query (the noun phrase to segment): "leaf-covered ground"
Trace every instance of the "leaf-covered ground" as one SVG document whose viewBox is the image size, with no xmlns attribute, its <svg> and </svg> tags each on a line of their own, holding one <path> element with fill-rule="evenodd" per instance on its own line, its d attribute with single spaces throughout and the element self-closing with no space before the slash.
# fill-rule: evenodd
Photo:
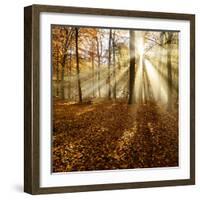
<svg viewBox="0 0 200 200">
<path fill-rule="evenodd" d="M 152 103 L 144 104 L 138 104 L 134 106 L 127 105 L 127 103 L 119 102 L 111 102 L 111 101 L 99 103 L 71 104 L 64 101 L 54 101 L 53 126 L 53 172 L 59 172 L 76 171 L 99 170 L 134 168 L 165 167 L 178 165 L 178 114 L 175 110 L 169 113 L 163 108 Z"/>
</svg>

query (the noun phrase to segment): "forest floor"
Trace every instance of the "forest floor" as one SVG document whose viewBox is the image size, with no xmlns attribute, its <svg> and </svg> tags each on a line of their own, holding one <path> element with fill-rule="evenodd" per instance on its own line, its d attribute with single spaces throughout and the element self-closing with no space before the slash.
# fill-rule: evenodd
<svg viewBox="0 0 200 200">
<path fill-rule="evenodd" d="M 100 103 L 72 104 L 59 100 L 54 101 L 53 126 L 53 172 L 81 171 L 94 170 L 126 169 L 129 168 L 144 168 L 161 167 L 178 166 L 178 111 L 168 112 L 163 108 L 153 103 L 143 104 L 138 104 L 134 106 L 129 105 L 123 102 L 105 101 Z"/>
</svg>

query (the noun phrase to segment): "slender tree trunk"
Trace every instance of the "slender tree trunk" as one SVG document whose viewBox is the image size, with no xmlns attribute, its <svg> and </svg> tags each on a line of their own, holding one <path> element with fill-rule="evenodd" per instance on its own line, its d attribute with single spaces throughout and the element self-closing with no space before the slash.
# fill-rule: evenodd
<svg viewBox="0 0 200 200">
<path fill-rule="evenodd" d="M 65 66 L 65 62 L 62 63 L 61 76 L 61 98 L 64 99 L 65 99 L 64 90 L 64 78 Z M 64 62 L 66 59 L 67 58 L 64 58 Z M 66 54 L 65 53 L 65 55 L 66 55 Z M 65 56 L 64 55 L 64 57 L 65 57 Z"/>
<path fill-rule="evenodd" d="M 160 34 L 160 42 L 161 46 L 159 46 L 160 53 L 159 60 L 158 68 L 160 69 L 158 69 L 159 75 L 159 81 L 160 85 L 159 83 L 158 96 L 158 101 L 161 101 L 161 92 L 162 82 L 161 84 L 162 77 L 162 73 L 161 75 L 162 68 L 163 54 L 163 49 L 162 44 L 163 46 L 163 40 L 164 34 L 162 31 Z"/>
<path fill-rule="evenodd" d="M 115 32 L 113 32 L 113 38 L 112 39 L 113 43 L 112 41 L 113 47 L 113 76 L 114 80 L 113 91 L 113 96 L 115 100 L 116 98 L 116 86 L 117 88 L 116 83 L 116 62 L 115 47 Z"/>
<path fill-rule="evenodd" d="M 130 68 L 129 72 L 130 70 L 129 77 L 129 96 L 128 103 L 130 104 L 134 104 L 135 102 L 134 88 L 135 80 L 135 61 L 136 63 L 135 56 L 135 32 L 131 30 L 130 33 Z"/>
<path fill-rule="evenodd" d="M 97 47 L 97 55 L 98 63 L 97 68 L 98 68 L 97 72 L 98 86 L 98 96 L 101 97 L 101 93 L 100 82 L 100 57 L 99 42 L 98 37 L 96 37 Z"/>
<path fill-rule="evenodd" d="M 64 47 L 64 54 L 62 62 L 61 77 L 61 98 L 64 99 L 65 99 L 65 79 L 64 81 L 65 75 L 65 70 L 67 62 L 67 54 L 68 56 L 67 52 L 69 43 L 69 39 L 68 39 L 70 32 L 69 34 L 68 29 L 65 29 L 65 38 L 66 36 Z"/>
<path fill-rule="evenodd" d="M 69 80 L 68 85 L 68 99 L 71 99 L 71 75 L 72 61 L 72 55 L 71 48 L 70 46 L 69 60 L 69 77 L 68 82 Z"/>
<path fill-rule="evenodd" d="M 171 55 L 171 47 L 172 37 L 172 33 L 168 33 L 168 40 L 167 45 L 168 43 L 167 50 L 167 67 L 168 83 L 168 111 L 171 111 L 172 109 L 172 70 Z"/>
<path fill-rule="evenodd" d="M 130 84 L 129 78 L 130 74 L 130 70 L 127 70 L 126 75 L 127 80 L 126 89 L 126 98 L 129 102 L 129 82 Z M 123 65 L 125 68 L 128 64 L 129 63 L 124 63 Z M 129 62 L 130 62 L 130 61 L 129 60 Z M 130 69 L 130 68 L 129 67 L 129 69 Z"/>
<path fill-rule="evenodd" d="M 78 91 L 79 102 L 82 103 L 82 93 L 81 86 L 80 75 L 79 60 L 78 45 L 78 35 L 79 37 L 78 30 L 79 32 L 78 28 L 75 28 L 75 37 L 76 51 L 76 63 L 77 77 Z"/>
<path fill-rule="evenodd" d="M 61 98 L 64 99 L 65 99 L 64 88 L 65 90 L 64 81 L 65 69 L 67 57 L 67 48 L 68 38 L 67 40 L 68 36 L 68 31 L 69 30 L 65 29 L 65 34 L 66 34 L 65 36 L 66 38 L 64 46 L 64 54 L 62 62 L 61 77 Z"/>
<path fill-rule="evenodd" d="M 111 99 L 111 85 L 110 76 L 110 72 L 111 58 L 111 48 L 112 34 L 112 30 L 111 28 L 109 34 L 109 38 L 108 53 L 108 99 Z"/>
<path fill-rule="evenodd" d="M 142 63 L 143 61 L 141 57 L 141 56 L 140 54 L 137 64 L 138 62 L 139 69 L 141 66 L 142 70 L 142 80 L 141 84 L 143 85 L 139 86 L 139 95 L 138 102 L 142 103 L 146 103 L 147 99 L 146 86 L 147 82 L 146 84 L 145 69 L 144 63 Z"/>
<path fill-rule="evenodd" d="M 57 63 L 56 70 L 56 95 L 58 98 L 59 94 L 59 52 L 58 54 L 59 50 L 57 48 L 57 61 L 56 65 Z"/>
<path fill-rule="evenodd" d="M 95 79 L 94 68 L 94 48 L 92 48 L 91 61 L 92 61 L 91 65 L 92 63 L 92 80 L 93 94 L 93 99 L 95 96 L 95 86 L 94 88 L 95 83 Z M 94 46 L 94 43 L 91 44 Z"/>
<path fill-rule="evenodd" d="M 177 64 L 176 68 L 177 66 L 176 80 L 176 106 L 178 106 L 179 100 L 179 92 L 178 81 L 179 69 L 178 71 L 179 66 L 178 68 L 178 62 Z M 179 51 L 178 47 L 179 43 L 179 38 L 177 34 L 176 38 L 177 50 L 176 48 L 177 60 L 179 60 Z"/>
<path fill-rule="evenodd" d="M 144 99 L 143 103 L 145 103 L 145 105 L 150 98 L 149 97 L 148 85 L 147 76 L 147 75 L 144 63 L 143 66 L 143 73 L 142 71 L 143 75 L 143 82 L 142 80 L 143 84 L 143 87 Z"/>
</svg>

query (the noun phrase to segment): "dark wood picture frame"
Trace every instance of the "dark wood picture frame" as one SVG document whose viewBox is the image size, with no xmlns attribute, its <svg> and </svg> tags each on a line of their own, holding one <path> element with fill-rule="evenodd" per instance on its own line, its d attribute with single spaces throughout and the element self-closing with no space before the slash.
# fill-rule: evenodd
<svg viewBox="0 0 200 200">
<path fill-rule="evenodd" d="M 61 193 L 66 192 L 73 192 L 92 191 L 105 190 L 120 189 L 137 188 L 158 187 L 165 186 L 188 185 L 195 184 L 195 16 L 191 14 L 185 14 L 138 11 L 117 10 L 89 8 L 69 7 L 55 6 L 42 5 L 34 5 L 25 7 L 24 12 L 24 96 L 24 171 L 24 191 L 31 194 Z M 186 20 L 190 22 L 190 134 L 190 178 L 188 179 L 178 180 L 141 182 L 123 183 L 104 184 L 96 185 L 84 185 L 76 186 L 56 187 L 40 188 L 40 151 L 39 147 L 40 141 L 39 137 L 40 131 L 40 104 L 39 100 L 40 90 L 40 82 L 39 78 L 40 70 L 40 54 L 39 50 L 40 38 L 39 34 L 40 24 L 40 12 L 63 13 L 85 14 L 106 16 L 119 16 L 161 19 L 182 20 Z"/>
</svg>

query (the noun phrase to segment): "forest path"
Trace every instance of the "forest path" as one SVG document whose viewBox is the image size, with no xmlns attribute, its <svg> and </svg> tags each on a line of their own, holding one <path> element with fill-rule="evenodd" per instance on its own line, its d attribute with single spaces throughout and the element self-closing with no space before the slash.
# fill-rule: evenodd
<svg viewBox="0 0 200 200">
<path fill-rule="evenodd" d="M 53 172 L 77 171 L 111 169 L 137 168 L 152 167 L 157 167 L 178 166 L 178 114 L 176 111 L 172 112 L 167 112 L 159 106 L 153 103 L 132 105 L 128 105 L 123 102 L 111 102 L 111 101 L 94 104 L 69 104 L 63 101 L 57 101 L 54 105 L 53 137 Z"/>
</svg>

